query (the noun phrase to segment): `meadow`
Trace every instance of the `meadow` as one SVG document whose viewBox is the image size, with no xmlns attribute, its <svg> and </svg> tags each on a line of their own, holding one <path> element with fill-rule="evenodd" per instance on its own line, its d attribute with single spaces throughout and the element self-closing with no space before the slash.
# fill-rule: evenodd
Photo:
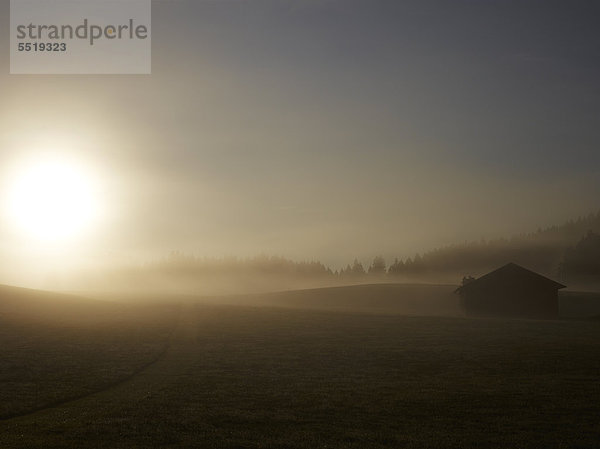
<svg viewBox="0 0 600 449">
<path fill-rule="evenodd" d="M 418 286 L 363 286 L 333 289 L 180 301 L 178 305 L 98 302 L 69 299 L 71 306 L 50 314 L 36 314 L 41 300 L 28 299 L 33 306 L 19 314 L 20 327 L 5 327 L 17 314 L 14 307 L 2 306 L 2 395 L 5 419 L 0 420 L 0 448 L 54 448 L 77 447 L 111 448 L 188 447 L 225 448 L 480 448 L 593 448 L 600 439 L 600 320 L 590 319 L 551 321 L 464 318 L 449 304 L 442 314 L 435 306 L 449 286 L 423 287 L 420 309 L 411 297 L 397 296 L 401 292 L 417 294 Z M 66 299 L 51 297 L 40 303 L 59 304 Z M 367 304 L 375 304 L 375 310 L 364 311 Z M 311 308 L 302 308 L 304 297 Z M 30 397 L 34 389 L 42 396 Z"/>
<path fill-rule="evenodd" d="M 141 308 L 68 296 L 36 292 L 28 290 L 0 287 L 0 406 L 0 419 L 5 419 L 57 404 L 86 395 L 128 378 L 155 361 L 166 349 L 177 318 L 177 307 L 170 305 Z"/>
</svg>

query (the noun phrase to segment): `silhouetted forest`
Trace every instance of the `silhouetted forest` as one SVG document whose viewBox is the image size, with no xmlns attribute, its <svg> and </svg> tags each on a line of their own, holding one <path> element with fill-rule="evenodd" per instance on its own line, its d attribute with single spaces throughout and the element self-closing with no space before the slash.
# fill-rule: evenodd
<svg viewBox="0 0 600 449">
<path fill-rule="evenodd" d="M 538 230 L 533 233 L 517 235 L 509 239 L 504 238 L 486 241 L 476 241 L 444 247 L 404 260 L 395 260 L 388 270 L 390 276 L 416 278 L 445 278 L 458 274 L 479 276 L 508 262 L 513 262 L 548 276 L 562 278 L 567 274 L 571 276 L 582 270 L 589 270 L 591 256 L 593 252 L 594 238 L 600 231 L 600 212 L 561 225 Z M 581 263 L 582 258 L 586 259 L 586 264 Z M 587 234 L 584 240 L 579 242 Z"/>
<path fill-rule="evenodd" d="M 570 282 L 578 284 L 583 284 L 592 283 L 600 279 L 600 234 L 590 230 L 573 248 L 567 249 L 559 268 L 560 277 L 566 282 Z"/>
<path fill-rule="evenodd" d="M 336 272 L 319 261 L 296 262 L 283 257 L 263 256 L 243 259 L 234 257 L 218 258 L 197 257 L 179 252 L 172 252 L 169 256 L 139 266 L 113 272 L 95 283 L 109 284 L 119 288 L 125 285 L 152 289 L 162 287 L 172 290 L 201 291 L 210 293 L 263 291 L 375 282 L 417 282 L 458 284 L 464 276 L 480 276 L 509 262 L 513 262 L 548 276 L 568 283 L 572 287 L 577 285 L 600 286 L 600 212 L 589 216 L 527 234 L 487 241 L 475 241 L 443 247 L 402 260 L 397 258 L 388 266 L 382 256 L 377 256 L 366 266 L 357 259 Z"/>
<path fill-rule="evenodd" d="M 320 277 L 329 276 L 333 274 L 330 269 L 318 261 L 303 262 L 295 262 L 282 257 L 262 255 L 254 258 L 240 259 L 235 257 L 221 258 L 202 258 L 189 255 L 179 252 L 172 252 L 169 256 L 157 262 L 146 264 L 144 268 L 151 271 L 155 271 L 166 274 L 175 274 L 183 276 L 196 276 L 200 275 L 209 276 L 226 273 L 235 274 L 266 275 L 290 275 L 302 277 Z"/>
</svg>

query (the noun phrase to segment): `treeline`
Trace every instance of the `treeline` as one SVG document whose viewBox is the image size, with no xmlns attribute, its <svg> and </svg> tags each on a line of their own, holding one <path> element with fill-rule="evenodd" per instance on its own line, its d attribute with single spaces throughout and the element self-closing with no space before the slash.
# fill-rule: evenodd
<svg viewBox="0 0 600 449">
<path fill-rule="evenodd" d="M 559 268 L 559 273 L 562 280 L 583 283 L 600 279 L 600 234 L 590 231 L 574 247 L 567 250 Z"/>
<path fill-rule="evenodd" d="M 396 259 L 388 266 L 383 257 L 377 256 L 366 266 L 357 259 L 336 272 L 319 261 L 308 261 L 296 262 L 285 258 L 264 255 L 251 258 L 209 258 L 174 252 L 163 258 L 139 266 L 118 270 L 100 281 L 117 286 L 130 285 L 152 288 L 160 286 L 170 289 L 178 289 L 184 285 L 186 290 L 217 292 L 238 292 L 301 288 L 369 282 L 412 282 L 457 283 L 465 276 L 479 276 L 512 261 L 545 275 L 566 282 L 585 281 L 600 284 L 600 212 L 561 225 L 539 230 L 533 233 L 518 235 L 508 239 L 499 239 L 466 243 L 444 247 L 405 259 Z"/>
<path fill-rule="evenodd" d="M 166 275 L 195 276 L 213 276 L 219 274 L 242 275 L 284 275 L 304 277 L 325 277 L 334 275 L 331 269 L 317 261 L 305 261 L 297 262 L 281 257 L 263 255 L 251 258 L 239 258 L 235 257 L 215 258 L 200 257 L 173 251 L 170 255 L 159 260 L 145 264 L 141 267 L 141 271 L 155 271 Z"/>
<path fill-rule="evenodd" d="M 336 274 L 345 279 L 363 279 L 383 276 L 392 281 L 441 282 L 456 282 L 464 276 L 480 276 L 511 261 L 548 276 L 566 281 L 588 280 L 595 279 L 600 283 L 600 212 L 560 225 L 538 230 L 532 233 L 516 235 L 509 239 L 505 238 L 469 242 L 447 246 L 404 259 L 396 258 L 388 267 L 381 256 L 376 257 L 366 269 L 357 259 Z"/>
<path fill-rule="evenodd" d="M 573 250 L 581 245 L 580 240 L 589 232 L 585 247 L 590 245 L 594 235 L 600 233 L 600 212 L 560 225 L 538 230 L 533 233 L 517 235 L 509 239 L 502 238 L 488 241 L 477 241 L 444 247 L 404 260 L 395 260 L 387 270 L 391 276 L 412 276 L 428 278 L 446 274 L 479 275 L 509 262 L 513 262 L 552 277 L 572 275 L 583 266 L 573 259 L 583 250 Z"/>
<path fill-rule="evenodd" d="M 226 258 L 201 258 L 176 252 L 160 260 L 145 265 L 142 270 L 183 277 L 240 276 L 258 275 L 271 277 L 280 276 L 351 281 L 373 280 L 377 279 L 427 281 L 446 280 L 450 282 L 466 275 L 478 276 L 509 262 L 513 262 L 551 277 L 564 277 L 590 271 L 595 247 L 599 243 L 595 239 L 600 233 L 600 212 L 561 225 L 538 230 L 532 233 L 517 235 L 508 239 L 504 238 L 476 241 L 443 247 L 404 259 L 397 258 L 388 266 L 383 257 L 377 256 L 367 265 L 356 259 L 342 269 L 334 271 L 319 261 L 296 262 L 285 258 L 262 255 L 258 257 L 242 259 L 234 257 Z"/>
</svg>

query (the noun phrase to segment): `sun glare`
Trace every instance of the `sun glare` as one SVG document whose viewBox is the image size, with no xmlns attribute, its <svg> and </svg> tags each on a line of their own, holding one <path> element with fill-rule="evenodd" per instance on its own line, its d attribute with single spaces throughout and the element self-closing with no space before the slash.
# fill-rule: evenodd
<svg viewBox="0 0 600 449">
<path fill-rule="evenodd" d="M 94 182 L 90 174 L 76 164 L 67 160 L 45 160 L 27 164 L 13 173 L 12 182 L 8 190 L 8 213 L 13 223 L 20 232 L 31 238 L 46 242 L 54 242 L 75 239 L 90 229 L 98 213 L 99 204 L 95 194 Z"/>
</svg>

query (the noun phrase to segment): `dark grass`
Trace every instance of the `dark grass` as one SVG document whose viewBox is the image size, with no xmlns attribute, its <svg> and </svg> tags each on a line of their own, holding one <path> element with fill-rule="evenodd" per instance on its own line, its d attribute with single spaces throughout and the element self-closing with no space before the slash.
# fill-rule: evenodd
<svg viewBox="0 0 600 449">
<path fill-rule="evenodd" d="M 404 284 L 395 283 L 389 284 L 381 283 L 289 291 L 261 294 L 231 296 L 227 298 L 230 303 L 243 305 L 247 304 L 347 312 L 356 312 L 366 314 L 386 314 L 463 316 L 459 303 L 459 296 L 453 293 L 457 287 L 450 285 Z"/>
<path fill-rule="evenodd" d="M 83 396 L 115 384 L 133 375 L 157 359 L 167 347 L 170 333 L 175 326 L 177 311 L 173 306 L 151 307 L 142 309 L 106 302 L 89 301 L 84 299 L 17 289 L 0 288 L 0 403 L 0 419 L 17 416 Z"/>
<path fill-rule="evenodd" d="M 159 362 L 120 386 L 44 412 L 0 423 L 0 447 L 31 448 L 87 447 L 116 448 L 134 447 L 307 448 L 323 447 L 352 448 L 426 447 L 595 448 L 600 440 L 600 327 L 596 321 L 539 321 L 372 315 L 235 306 L 187 305 L 169 351 Z"/>
</svg>

